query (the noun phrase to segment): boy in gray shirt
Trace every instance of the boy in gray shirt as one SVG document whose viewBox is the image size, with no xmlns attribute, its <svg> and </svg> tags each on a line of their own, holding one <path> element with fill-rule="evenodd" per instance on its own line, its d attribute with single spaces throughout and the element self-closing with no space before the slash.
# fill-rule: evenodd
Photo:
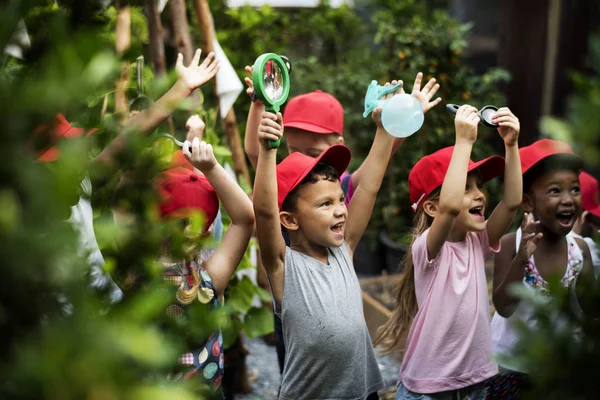
<svg viewBox="0 0 600 400">
<path fill-rule="evenodd" d="M 281 114 L 264 113 L 259 130 L 260 147 L 254 190 L 254 207 L 257 224 L 257 234 L 263 263 L 268 275 L 278 315 L 282 318 L 286 357 L 279 399 L 378 399 L 377 392 L 384 386 L 364 318 L 360 288 L 352 263 L 352 255 L 369 221 L 378 191 L 391 155 L 393 139 L 382 127 L 380 121 L 381 108 L 372 113 L 378 127 L 374 142 L 364 165 L 364 172 L 369 178 L 361 181 L 347 209 L 339 178 L 347 166 L 351 157 L 349 149 L 342 145 L 333 145 L 315 159 L 297 152 L 290 155 L 276 167 L 276 151 L 269 147 L 268 141 L 280 139 L 283 131 Z M 290 237 L 290 246 L 286 247 L 281 231 L 282 225 Z"/>
</svg>

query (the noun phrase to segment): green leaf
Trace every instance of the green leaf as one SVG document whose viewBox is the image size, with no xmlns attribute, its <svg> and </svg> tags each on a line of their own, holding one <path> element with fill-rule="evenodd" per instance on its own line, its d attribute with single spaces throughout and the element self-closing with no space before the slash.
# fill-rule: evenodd
<svg viewBox="0 0 600 400">
<path fill-rule="evenodd" d="M 237 312 L 244 313 L 251 309 L 253 297 L 256 292 L 255 286 L 249 277 L 245 276 L 242 279 L 234 283 L 230 286 L 229 295 L 225 302 L 226 306 L 227 305 Z"/>
<path fill-rule="evenodd" d="M 274 331 L 274 323 L 272 311 L 264 307 L 259 308 L 252 308 L 246 315 L 244 319 L 244 331 L 248 337 L 252 338 L 266 335 Z"/>
</svg>

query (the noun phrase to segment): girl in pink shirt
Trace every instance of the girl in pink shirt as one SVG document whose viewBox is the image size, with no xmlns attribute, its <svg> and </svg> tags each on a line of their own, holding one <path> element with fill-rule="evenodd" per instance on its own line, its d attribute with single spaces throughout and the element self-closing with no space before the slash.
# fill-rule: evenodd
<svg viewBox="0 0 600 400">
<path fill-rule="evenodd" d="M 519 121 L 507 108 L 500 108 L 494 117 L 506 148 L 506 172 L 503 198 L 486 222 L 485 215 L 486 198 L 480 187 L 483 183 L 501 174 L 504 167 L 503 158 L 496 156 L 475 163 L 470 160 L 471 151 L 477 137 L 478 116 L 475 107 L 464 105 L 457 112 L 455 121 L 456 133 L 456 146 L 443 149 L 421 159 L 413 168 L 409 176 L 409 189 L 413 210 L 416 214 L 413 239 L 405 260 L 404 273 L 399 285 L 398 307 L 394 315 L 381 330 L 376 342 L 386 350 L 396 347 L 404 336 L 408 332 L 396 399 L 452 399 L 456 398 L 485 399 L 486 389 L 483 382 L 499 371 L 491 353 L 489 305 L 484 263 L 493 251 L 498 251 L 498 242 L 509 226 L 521 202 L 522 192 L 522 180 L 518 147 Z"/>
</svg>

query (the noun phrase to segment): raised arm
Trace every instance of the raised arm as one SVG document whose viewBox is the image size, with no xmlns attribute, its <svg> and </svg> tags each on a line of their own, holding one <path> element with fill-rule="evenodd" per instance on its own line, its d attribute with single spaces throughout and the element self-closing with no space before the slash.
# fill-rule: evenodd
<svg viewBox="0 0 600 400">
<path fill-rule="evenodd" d="M 368 155 L 363 164 L 362 169 L 362 173 L 370 179 L 362 179 L 357 187 L 351 200 L 348 206 L 348 215 L 347 226 L 345 232 L 345 240 L 351 257 L 369 222 L 375 202 L 376 196 L 380 188 L 383 177 L 391 156 L 392 145 L 394 139 L 383 127 L 381 121 L 381 116 L 382 108 L 378 107 L 373 112 L 373 118 L 376 123 L 377 128 L 374 141 Z M 393 85 L 398 81 L 392 81 Z M 390 98 L 393 94 L 388 95 Z"/>
<path fill-rule="evenodd" d="M 464 197 L 468 171 L 468 166 L 473 145 L 477 137 L 477 128 L 479 121 L 476 108 L 468 105 L 463 105 L 458 110 L 455 118 L 456 140 L 450 163 L 443 182 L 439 201 L 433 222 L 427 236 L 427 244 L 428 256 L 429 260 L 436 258 L 441 248 L 448 238 L 453 228 L 455 221 L 461 210 Z"/>
<path fill-rule="evenodd" d="M 495 245 L 505 233 L 511 224 L 522 201 L 522 172 L 519 152 L 518 147 L 518 139 L 520 127 L 519 121 L 508 108 L 500 108 L 492 120 L 499 125 L 498 132 L 503 139 L 505 144 L 505 167 L 503 197 L 490 216 L 487 222 L 487 230 L 490 244 Z"/>
<path fill-rule="evenodd" d="M 172 88 L 166 93 L 149 108 L 135 115 L 124 128 L 124 132 L 112 141 L 96 158 L 95 163 L 100 164 L 106 174 L 118 168 L 114 157 L 127 146 L 127 135 L 133 132 L 143 135 L 148 135 L 169 117 L 175 108 L 195 90 L 213 78 L 219 69 L 219 61 L 214 59 L 214 54 L 210 53 L 200 65 L 201 50 L 198 48 L 189 67 L 183 67 L 183 55 L 179 54 L 176 65 L 178 79 Z"/>
<path fill-rule="evenodd" d="M 258 131 L 265 108 L 260 100 L 254 100 L 251 104 L 248 114 L 244 142 L 244 148 L 247 156 L 252 166 L 256 171 L 259 152 L 259 148 L 260 146 L 258 136 Z M 246 92 L 250 98 L 254 98 L 254 92 L 253 83 L 251 78 L 253 67 L 247 66 L 244 68 L 250 77 L 245 77 L 244 80 L 247 86 Z"/>
<path fill-rule="evenodd" d="M 527 261 L 536 250 L 538 242 L 543 237 L 543 233 L 538 233 L 539 220 L 535 222 L 531 214 L 526 213 L 523 217 L 521 228 L 521 238 L 518 251 L 517 252 L 515 242 L 517 236 L 513 233 L 507 234 L 501 240 L 501 249 L 494 259 L 494 270 L 492 300 L 498 314 L 506 318 L 513 314 L 520 301 L 518 297 L 512 295 L 508 289 L 512 285 L 523 280 L 525 266 Z"/>
<path fill-rule="evenodd" d="M 271 149 L 268 144 L 268 140 L 276 140 L 282 137 L 283 130 L 281 113 L 275 114 L 264 112 L 258 132 L 260 143 L 254 188 L 254 207 L 257 229 L 257 235 L 262 263 L 270 279 L 273 294 L 278 303 L 281 304 L 283 295 L 285 249 L 285 243 L 282 235 L 279 215 L 277 191 L 276 162 L 276 149 Z"/>
<path fill-rule="evenodd" d="M 215 252 L 205 263 L 205 267 L 211 278 L 218 293 L 222 294 L 241 260 L 246 250 L 254 228 L 254 213 L 252 207 L 252 203 L 246 194 L 234 180 L 216 160 L 211 145 L 194 138 L 192 142 L 186 141 L 183 147 L 183 153 L 190 162 L 203 173 L 214 189 L 231 219 L 231 223 Z M 189 149 L 191 144 L 191 153 Z"/>
<path fill-rule="evenodd" d="M 436 83 L 435 79 L 431 78 L 425 86 L 421 88 L 423 75 L 420 71 L 416 76 L 411 94 L 413 96 L 419 101 L 425 114 L 431 109 L 437 105 L 443 100 L 440 96 L 433 101 L 430 101 L 440 88 L 440 85 Z M 351 176 L 353 187 L 358 187 L 363 175 L 368 177 L 365 179 L 370 179 L 367 174 L 365 175 L 363 171 L 364 162 Z M 395 138 L 393 142 L 391 155 L 393 155 L 396 151 L 404 142 L 406 138 Z M 403 87 L 398 93 L 404 93 Z"/>
</svg>

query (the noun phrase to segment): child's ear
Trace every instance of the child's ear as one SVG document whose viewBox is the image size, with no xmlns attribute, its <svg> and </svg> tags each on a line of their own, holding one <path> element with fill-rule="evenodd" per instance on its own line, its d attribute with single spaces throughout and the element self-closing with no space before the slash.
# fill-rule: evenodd
<svg viewBox="0 0 600 400">
<path fill-rule="evenodd" d="M 423 204 L 423 209 L 425 213 L 429 216 L 433 218 L 437 215 L 438 209 L 438 202 L 433 200 L 426 200 Z"/>
<path fill-rule="evenodd" d="M 283 227 L 287 230 L 290 231 L 295 231 L 299 229 L 299 227 L 297 219 L 293 214 L 285 211 L 283 211 L 279 213 L 280 218 L 280 222 Z"/>
<path fill-rule="evenodd" d="M 522 207 L 525 212 L 532 212 L 535 208 L 534 202 L 532 197 L 529 193 L 525 193 L 523 194 L 522 203 Z"/>
</svg>

